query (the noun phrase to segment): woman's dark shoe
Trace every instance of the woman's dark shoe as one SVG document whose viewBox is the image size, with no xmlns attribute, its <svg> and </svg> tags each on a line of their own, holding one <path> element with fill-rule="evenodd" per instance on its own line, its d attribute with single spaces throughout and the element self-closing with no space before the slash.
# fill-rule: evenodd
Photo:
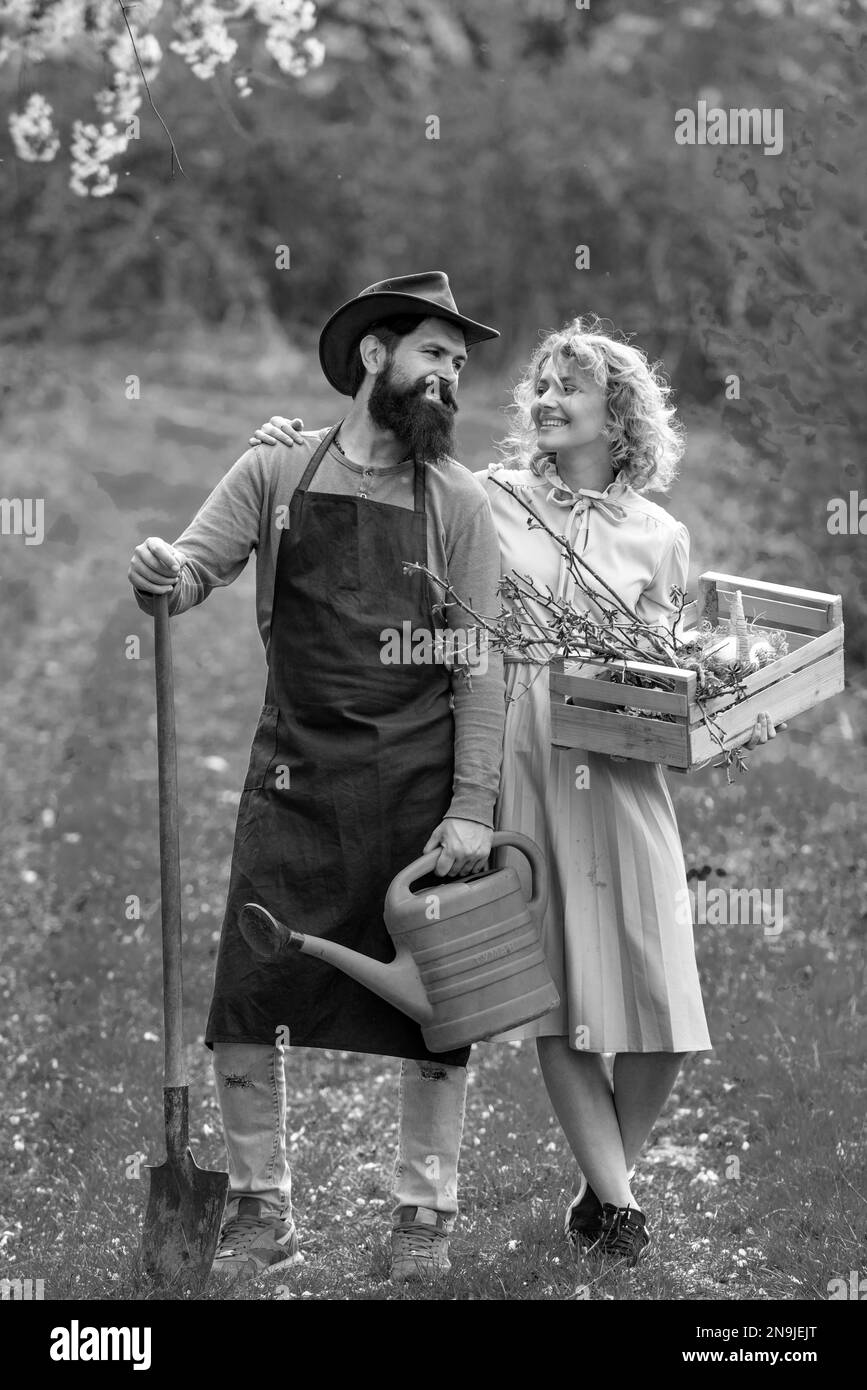
<svg viewBox="0 0 867 1390">
<path fill-rule="evenodd" d="M 633 1207 L 622 1208 L 607 1203 L 602 1206 L 600 1237 L 592 1249 L 592 1254 L 611 1255 L 623 1258 L 628 1267 L 635 1266 L 648 1249 L 651 1239 L 646 1229 L 646 1219 L 644 1213 Z"/>
<path fill-rule="evenodd" d="M 602 1220 L 603 1206 L 589 1185 L 586 1178 L 582 1176 L 581 1186 L 577 1195 L 567 1208 L 565 1220 L 565 1234 L 573 1250 L 587 1249 L 598 1241 L 602 1232 Z"/>
</svg>

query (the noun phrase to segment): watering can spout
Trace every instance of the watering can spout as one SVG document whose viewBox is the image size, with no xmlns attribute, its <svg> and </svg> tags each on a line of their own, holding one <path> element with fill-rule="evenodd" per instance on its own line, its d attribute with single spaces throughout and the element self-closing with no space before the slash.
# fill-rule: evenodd
<svg viewBox="0 0 867 1390">
<path fill-rule="evenodd" d="M 327 939 L 311 936 L 291 929 L 258 904 L 244 904 L 239 920 L 240 931 L 247 943 L 256 954 L 270 960 L 284 959 L 295 951 L 324 960 L 356 980 L 422 1025 L 429 1023 L 433 1015 L 433 1009 L 427 998 L 419 969 L 409 949 L 403 945 L 399 946 L 394 960 L 387 964 L 373 959 Z"/>
<path fill-rule="evenodd" d="M 439 850 L 430 851 L 396 874 L 388 887 L 383 906 L 384 923 L 397 951 L 388 965 L 330 940 L 292 930 L 258 904 L 246 903 L 239 916 L 239 932 L 256 955 L 285 963 L 297 952 L 325 960 L 419 1023 L 426 1048 L 433 1053 L 445 1053 L 484 1039 L 496 1037 L 558 1007 L 559 996 L 548 971 L 539 928 L 547 897 L 545 863 L 540 849 L 532 840 L 515 832 L 496 831 L 491 846 L 517 848 L 530 866 L 532 892 L 528 898 L 513 865 L 413 890 L 437 865 Z"/>
</svg>

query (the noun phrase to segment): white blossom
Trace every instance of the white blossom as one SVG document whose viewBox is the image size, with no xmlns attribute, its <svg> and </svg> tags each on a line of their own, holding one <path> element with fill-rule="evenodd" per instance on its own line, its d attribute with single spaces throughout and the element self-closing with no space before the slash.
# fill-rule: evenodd
<svg viewBox="0 0 867 1390">
<path fill-rule="evenodd" d="M 117 185 L 117 175 L 109 169 L 108 161 L 126 149 L 128 141 L 110 121 L 99 126 L 77 120 L 73 124 L 70 148 L 72 167 L 70 186 L 80 196 L 105 196 L 114 191 Z"/>
<path fill-rule="evenodd" d="M 170 48 L 184 58 L 196 76 L 206 80 L 213 76 L 218 66 L 229 63 L 237 51 L 237 42 L 228 34 L 223 13 L 214 0 L 182 0 L 179 13 L 175 18 L 173 27 L 180 37 L 170 43 Z"/>
<path fill-rule="evenodd" d="M 162 59 L 162 50 L 156 35 L 146 33 L 135 36 L 135 47 L 130 43 L 128 34 L 124 31 L 117 36 L 108 51 L 108 60 L 116 70 L 126 73 L 140 75 L 139 63 L 149 84 L 156 79 Z"/>
<path fill-rule="evenodd" d="M 291 0 L 287 3 L 276 0 L 254 0 L 254 13 L 267 29 L 265 45 L 281 70 L 295 77 L 301 77 L 311 68 L 321 65 L 325 55 L 324 45 L 318 39 L 304 37 L 316 24 L 316 9 L 311 0 Z"/>
<path fill-rule="evenodd" d="M 311 0 L 253 0 L 253 9 L 257 18 L 268 30 L 276 24 L 282 24 L 293 37 L 305 32 L 310 32 L 315 26 L 317 17 L 315 3 Z"/>
<path fill-rule="evenodd" d="M 55 0 L 52 4 L 36 3 L 32 0 L 8 0 L 3 9 L 4 26 L 14 41 L 14 49 L 29 62 L 38 63 L 54 50 L 68 47 L 80 36 L 82 24 L 82 0 Z"/>
<path fill-rule="evenodd" d="M 34 66 L 47 58 L 72 56 L 76 49 L 100 55 L 108 74 L 92 98 L 96 120 L 73 119 L 70 136 L 71 188 L 80 196 L 107 196 L 117 187 L 117 178 L 108 165 L 128 148 L 132 119 L 143 104 L 145 90 L 157 81 L 163 58 L 160 42 L 151 29 L 162 8 L 163 0 L 140 0 L 123 8 L 114 0 L 1 0 L 4 30 L 0 36 L 0 68 L 12 58 Z M 314 0 L 178 0 L 169 8 L 175 37 L 169 45 L 201 80 L 211 79 L 219 67 L 231 65 L 239 48 L 227 25 L 247 18 L 263 28 L 265 46 L 281 70 L 296 79 L 323 62 L 326 48 L 313 33 L 318 19 Z M 9 115 L 9 128 L 15 152 L 22 161 L 50 162 L 62 146 L 49 102 L 40 93 L 32 93 L 21 110 Z M 247 98 L 253 93 L 246 69 L 232 76 L 238 97 Z"/>
<path fill-rule="evenodd" d="M 53 109 L 43 96 L 34 92 L 29 98 L 23 110 L 9 116 L 9 128 L 16 154 L 23 160 L 30 162 L 49 162 L 54 158 L 61 144 L 53 123 Z"/>
</svg>

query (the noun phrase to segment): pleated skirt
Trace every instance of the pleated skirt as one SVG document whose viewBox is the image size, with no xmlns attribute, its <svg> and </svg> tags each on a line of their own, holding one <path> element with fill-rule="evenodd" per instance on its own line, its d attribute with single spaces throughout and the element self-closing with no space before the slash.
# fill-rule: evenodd
<svg viewBox="0 0 867 1390">
<path fill-rule="evenodd" d="M 682 1052 L 711 1049 L 696 962 L 693 929 L 682 849 L 671 797 L 659 765 L 637 761 L 617 762 L 602 754 L 551 747 L 548 669 L 510 661 L 506 666 L 507 708 L 501 792 L 496 818 L 496 829 L 520 831 L 535 840 L 545 854 L 549 872 L 549 899 L 543 922 L 543 939 L 548 965 L 561 997 L 560 1008 L 493 1041 L 506 1041 L 543 1036 L 566 1036 L 574 1049 L 596 1052 Z M 529 892 L 529 874 L 523 856 L 510 849 L 500 852 L 500 862 L 515 864 Z"/>
</svg>

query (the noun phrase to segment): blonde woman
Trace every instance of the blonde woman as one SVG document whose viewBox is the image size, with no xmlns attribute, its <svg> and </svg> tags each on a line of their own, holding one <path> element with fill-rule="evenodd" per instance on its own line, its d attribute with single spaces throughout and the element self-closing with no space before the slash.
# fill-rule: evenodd
<svg viewBox="0 0 867 1390">
<path fill-rule="evenodd" d="M 710 1049 L 690 924 L 682 911 L 688 884 L 672 800 L 659 765 L 552 746 L 546 661 L 552 646 L 543 640 L 507 663 L 507 710 L 497 828 L 523 832 L 540 844 L 548 862 L 551 890 L 542 930 L 548 963 L 561 997 L 560 1008 L 500 1039 L 535 1039 L 547 1092 L 581 1171 L 579 1191 L 566 1212 L 566 1232 L 574 1248 L 637 1262 L 650 1244 L 647 1222 L 631 1191 L 632 1170 L 688 1052 Z M 533 526 L 531 513 L 570 546 L 643 622 L 670 630 L 678 614 L 672 589 L 686 589 L 689 551 L 688 530 L 646 495 L 670 487 L 683 451 L 683 436 L 663 378 L 639 349 L 604 332 L 599 321 L 577 318 L 542 340 L 515 390 L 513 427 L 498 462 L 479 475 L 490 497 L 501 547 L 503 575 L 529 576 L 539 588 L 601 618 L 601 611 L 573 579 L 562 548 L 544 528 Z M 254 442 L 293 441 L 301 422 L 276 417 L 254 435 Z M 546 610 L 530 601 L 519 615 L 533 636 L 546 632 Z M 777 733 L 769 715 L 761 714 L 747 747 L 765 742 Z"/>
</svg>

